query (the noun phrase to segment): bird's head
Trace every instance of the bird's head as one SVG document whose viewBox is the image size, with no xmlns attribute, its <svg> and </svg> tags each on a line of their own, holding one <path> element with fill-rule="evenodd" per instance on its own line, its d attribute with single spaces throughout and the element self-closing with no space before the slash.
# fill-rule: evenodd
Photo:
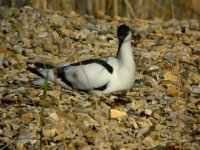
<svg viewBox="0 0 200 150">
<path fill-rule="evenodd" d="M 126 25 L 124 24 L 119 26 L 117 31 L 117 35 L 119 42 L 120 43 L 127 42 L 125 41 L 131 40 L 131 38 L 132 34 L 130 28 Z"/>
</svg>

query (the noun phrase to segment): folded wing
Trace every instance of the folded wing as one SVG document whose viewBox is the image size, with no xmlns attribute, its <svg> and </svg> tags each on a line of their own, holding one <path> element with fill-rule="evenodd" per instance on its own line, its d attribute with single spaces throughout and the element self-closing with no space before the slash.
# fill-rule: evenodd
<svg viewBox="0 0 200 150">
<path fill-rule="evenodd" d="M 56 73 L 57 75 L 61 80 L 63 82 L 69 86 L 75 89 L 84 91 L 93 90 L 98 90 L 102 91 L 106 89 L 107 85 L 109 84 L 109 80 L 112 74 L 113 70 L 112 66 L 108 65 L 106 61 L 97 59 L 93 59 L 89 60 L 83 61 L 80 63 L 74 63 L 67 66 L 64 66 L 57 68 L 57 72 Z"/>
</svg>

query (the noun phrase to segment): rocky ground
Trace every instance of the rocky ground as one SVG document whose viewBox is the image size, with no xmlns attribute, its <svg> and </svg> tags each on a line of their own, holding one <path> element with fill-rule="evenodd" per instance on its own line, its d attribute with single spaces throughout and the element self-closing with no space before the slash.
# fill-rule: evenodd
<svg viewBox="0 0 200 150">
<path fill-rule="evenodd" d="M 0 8 L 0 148 L 24 150 L 27 149 L 38 149 L 40 146 L 40 138 L 43 138 L 42 147 L 45 149 L 118 149 L 122 150 L 143 149 L 186 149 L 200 149 L 200 143 L 200 27 L 198 21 L 194 20 L 182 21 L 172 20 L 164 22 L 158 19 L 151 21 L 139 20 L 129 21 L 125 18 L 120 18 L 112 19 L 108 17 L 102 20 L 99 20 L 89 16 L 79 16 L 72 12 L 68 13 L 60 12 L 41 12 L 27 7 L 18 9 Z M 25 69 L 34 62 L 41 62 L 53 64 L 58 64 L 82 59 L 115 56 L 117 45 L 116 30 L 118 25 L 125 22 L 134 32 L 133 50 L 137 68 L 136 82 L 134 88 L 129 91 L 117 92 L 102 96 L 97 96 L 86 93 L 74 91 L 69 91 L 53 84 L 49 84 L 45 103 L 42 103 L 43 87 L 32 85 L 31 81 L 35 76 Z M 41 107 L 44 104 L 44 119 L 41 123 Z M 44 128 L 41 134 L 41 126 Z"/>
</svg>

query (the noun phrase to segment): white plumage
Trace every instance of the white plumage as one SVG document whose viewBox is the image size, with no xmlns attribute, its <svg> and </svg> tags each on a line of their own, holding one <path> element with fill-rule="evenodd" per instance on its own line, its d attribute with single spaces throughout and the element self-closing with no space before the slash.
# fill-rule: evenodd
<svg viewBox="0 0 200 150">
<path fill-rule="evenodd" d="M 43 84 L 44 80 L 47 76 L 48 71 L 48 80 L 57 84 L 65 88 L 70 90 L 74 89 L 87 92 L 88 91 L 99 94 L 106 94 L 114 91 L 118 91 L 130 89 L 134 85 L 135 77 L 135 64 L 134 59 L 132 54 L 131 43 L 131 32 L 128 26 L 122 25 L 118 27 L 117 35 L 119 42 L 118 51 L 116 57 L 112 57 L 101 59 L 95 59 L 85 60 L 80 63 L 76 62 L 70 64 L 62 65 L 58 66 L 53 69 L 42 69 L 29 68 L 27 69 L 43 78 L 36 81 L 35 79 L 34 84 Z"/>
</svg>

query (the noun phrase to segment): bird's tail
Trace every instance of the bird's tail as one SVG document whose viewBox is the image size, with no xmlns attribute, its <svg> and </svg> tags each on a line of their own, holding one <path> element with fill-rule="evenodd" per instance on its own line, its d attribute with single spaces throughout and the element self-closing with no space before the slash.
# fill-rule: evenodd
<svg viewBox="0 0 200 150">
<path fill-rule="evenodd" d="M 34 63 L 35 68 L 29 67 L 28 66 L 27 70 L 34 74 L 38 75 L 40 77 L 39 79 L 35 79 L 33 82 L 33 84 L 41 85 L 45 83 L 43 82 L 47 79 L 48 81 L 55 82 L 55 77 L 56 77 L 54 73 L 54 69 L 53 69 L 55 66 L 48 64 L 38 63 Z"/>
<path fill-rule="evenodd" d="M 38 78 L 34 79 L 32 83 L 36 85 L 44 85 L 46 79 L 51 82 L 55 83 L 67 89 L 71 89 L 71 87 L 69 85 L 62 81 L 61 80 L 62 78 L 65 82 L 65 76 L 60 76 L 63 75 L 64 75 L 61 69 L 61 73 L 59 73 L 60 70 L 54 66 L 47 64 L 36 63 L 34 64 L 36 68 L 28 67 L 27 70 L 34 74 L 38 75 L 41 78 Z M 67 83 L 67 80 L 66 81 Z"/>
<path fill-rule="evenodd" d="M 56 77 L 54 73 L 53 69 L 41 69 L 33 68 L 29 67 L 28 69 L 27 67 L 27 70 L 34 74 L 38 75 L 40 78 L 35 79 L 33 82 L 33 84 L 38 85 L 43 85 L 46 79 L 49 81 L 54 82 L 56 82 L 56 78 L 54 77 Z"/>
</svg>

